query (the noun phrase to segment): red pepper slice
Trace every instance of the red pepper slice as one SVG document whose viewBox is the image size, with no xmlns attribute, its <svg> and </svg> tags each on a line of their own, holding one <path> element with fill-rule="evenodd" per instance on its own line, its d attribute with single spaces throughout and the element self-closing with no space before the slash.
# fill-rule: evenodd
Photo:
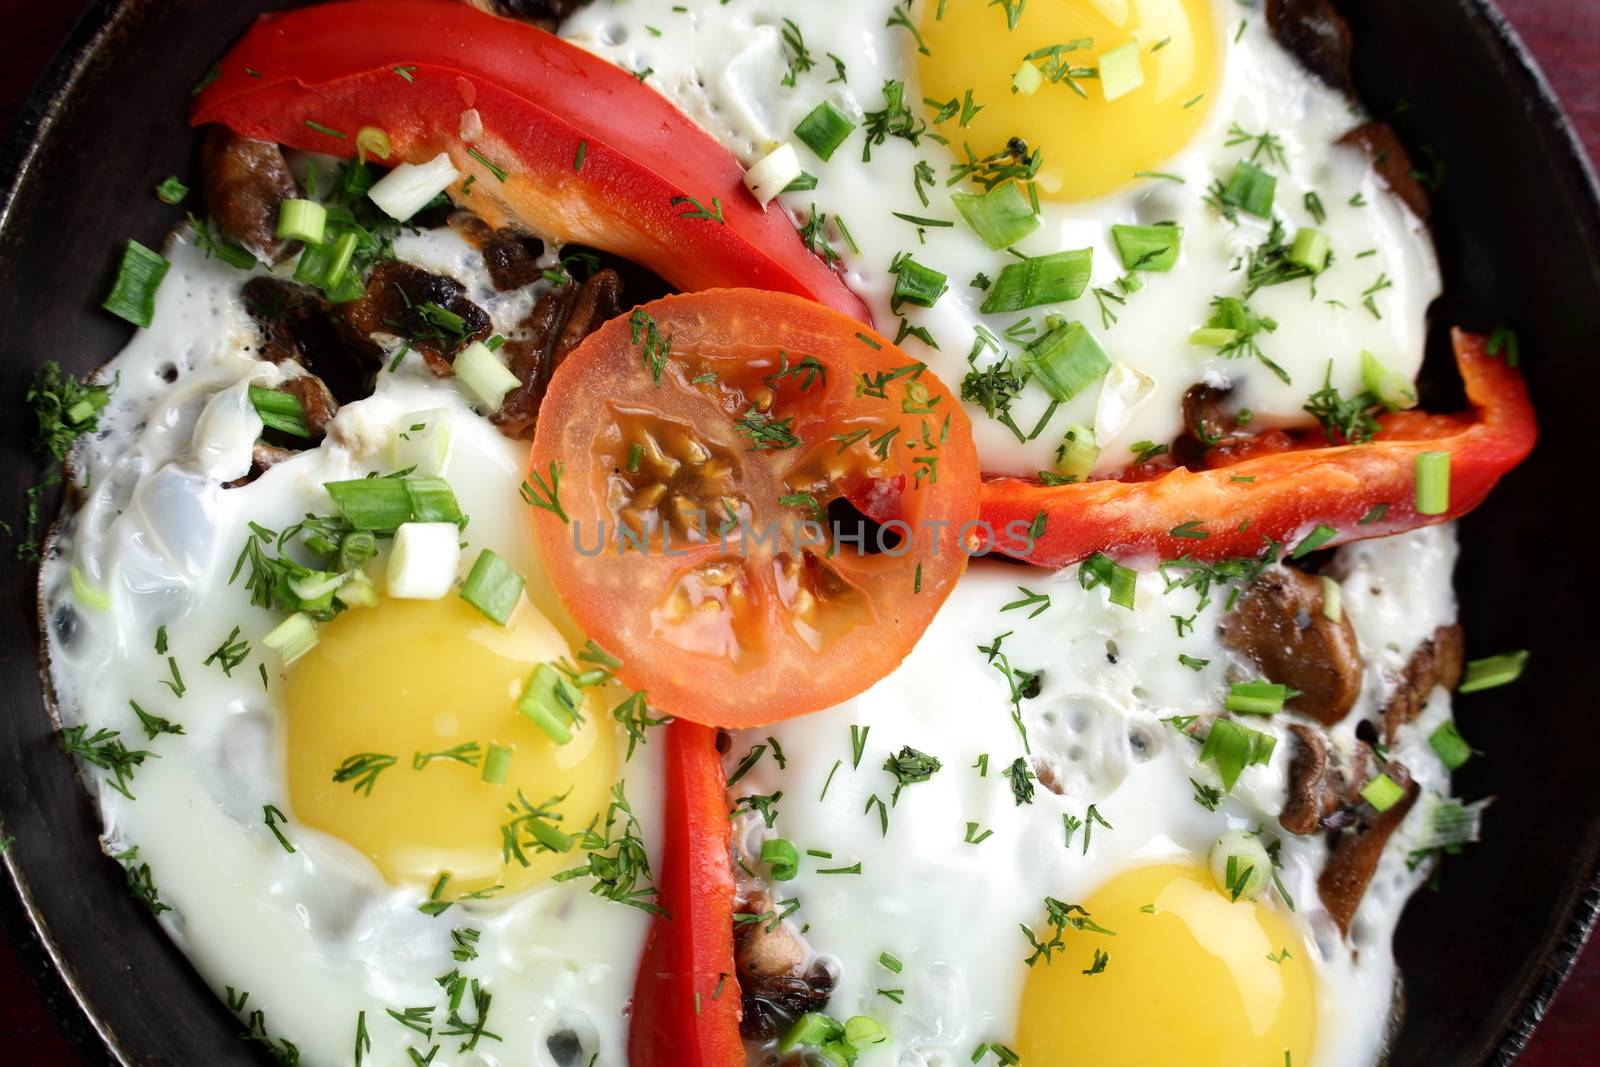
<svg viewBox="0 0 1600 1067">
<path fill-rule="evenodd" d="M 1447 416 L 1410 411 L 1379 417 L 1381 428 L 1371 443 L 1326 447 L 1320 430 L 1299 434 L 1223 467 L 1203 470 L 1178 469 L 1141 481 L 1100 480 L 1054 487 L 1008 477 L 985 481 L 981 517 L 995 531 L 994 549 L 1043 566 L 1066 567 L 1100 550 L 1115 557 L 1155 556 L 1164 560 L 1186 555 L 1205 561 L 1258 554 L 1266 538 L 1292 545 L 1321 523 L 1338 531 L 1328 545 L 1396 533 L 1457 518 L 1479 505 L 1500 478 L 1531 452 L 1538 431 L 1523 376 L 1505 361 L 1488 355 L 1485 338 L 1455 331 L 1455 352 L 1473 412 Z M 1415 456 L 1428 450 L 1451 453 L 1449 508 L 1441 515 L 1418 515 L 1415 505 Z M 1035 527 L 1031 548 L 1015 531 Z"/>
<path fill-rule="evenodd" d="M 648 937 L 636 983 L 629 1043 L 629 1067 L 743 1067 L 747 1059 L 739 1030 L 741 996 L 734 972 L 732 923 L 734 890 L 724 769 L 716 747 L 716 729 L 678 720 L 665 728 L 664 848 L 656 882 L 665 916 L 658 916 Z"/>
<path fill-rule="evenodd" d="M 356 153 L 355 134 L 366 125 L 384 129 L 392 146 L 388 163 L 423 162 L 445 151 L 471 184 L 453 186 L 453 197 L 495 226 L 510 224 L 559 240 L 605 248 L 648 267 L 682 290 L 748 286 L 807 296 L 870 324 L 867 309 L 832 270 L 808 250 L 782 209 L 763 211 L 744 185 L 739 161 L 661 96 L 630 74 L 536 27 L 494 16 L 453 0 L 348 0 L 262 16 L 228 54 L 192 106 L 192 123 L 221 123 L 244 135 L 346 157 Z"/>
</svg>

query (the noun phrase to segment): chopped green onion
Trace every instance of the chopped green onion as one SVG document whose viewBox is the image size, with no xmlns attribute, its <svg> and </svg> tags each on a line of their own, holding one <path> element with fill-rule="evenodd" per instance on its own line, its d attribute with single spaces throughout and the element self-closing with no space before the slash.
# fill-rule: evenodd
<svg viewBox="0 0 1600 1067">
<path fill-rule="evenodd" d="M 793 879 L 798 873 L 799 856 L 797 848 L 786 839 L 774 838 L 763 841 L 760 854 L 761 862 L 770 865 L 772 877 L 776 881 L 785 881 Z"/>
<path fill-rule="evenodd" d="M 280 206 L 275 236 L 282 239 L 303 241 L 309 244 L 316 244 L 323 241 L 327 218 L 327 210 L 322 204 L 312 200 L 294 198 L 284 200 Z"/>
<path fill-rule="evenodd" d="M 1100 450 L 1095 443 L 1094 431 L 1074 423 L 1067 428 L 1062 445 L 1057 450 L 1055 464 L 1056 471 L 1068 477 L 1081 479 L 1088 476 L 1098 459 Z"/>
<path fill-rule="evenodd" d="M 985 314 L 1015 311 L 1040 305 L 1072 300 L 1082 295 L 1088 285 L 1092 267 L 1093 249 L 1085 248 L 1029 258 L 1004 266 L 980 309 Z"/>
<path fill-rule="evenodd" d="M 1042 71 L 1034 64 L 1028 60 L 1024 60 L 1012 77 L 1012 87 L 1013 91 L 1025 96 L 1033 96 L 1043 84 L 1044 78 Z"/>
<path fill-rule="evenodd" d="M 749 168 L 744 175 L 744 184 L 764 208 L 780 193 L 792 186 L 804 173 L 793 145 L 786 142 L 779 145 Z"/>
<path fill-rule="evenodd" d="M 869 1016 L 859 1015 L 847 1019 L 844 1025 L 843 1041 L 853 1051 L 872 1045 L 881 1044 L 887 1041 L 890 1035 L 879 1021 Z"/>
<path fill-rule="evenodd" d="M 1006 182 L 982 194 L 967 193 L 958 191 L 951 194 L 954 204 L 970 227 L 992 249 L 1002 249 L 1014 244 L 1035 231 L 1040 224 L 1037 215 L 1016 182 Z"/>
<path fill-rule="evenodd" d="M 1112 234 L 1125 270 L 1132 271 L 1163 272 L 1172 270 L 1176 264 L 1181 246 L 1182 228 L 1174 225 L 1138 226 L 1112 225 Z"/>
<path fill-rule="evenodd" d="M 1456 849 L 1463 845 L 1477 842 L 1480 838 L 1482 816 L 1490 801 L 1486 799 L 1466 804 L 1434 794 L 1429 794 L 1429 806 L 1426 814 L 1425 831 L 1417 846 L 1422 849 Z"/>
<path fill-rule="evenodd" d="M 447 522 L 403 522 L 394 532 L 394 538 L 386 569 L 387 592 L 390 597 L 398 599 L 435 600 L 444 598 L 456 584 L 461 552 L 459 525 Z"/>
<path fill-rule="evenodd" d="M 379 601 L 376 589 L 371 580 L 361 571 L 349 572 L 348 580 L 334 592 L 334 598 L 348 607 L 376 607 Z M 350 534 L 345 538 L 348 543 Z"/>
<path fill-rule="evenodd" d="M 139 327 L 148 327 L 153 319 L 156 292 L 171 264 L 162 256 L 131 239 L 127 241 L 112 290 L 102 305 L 104 309 Z"/>
<path fill-rule="evenodd" d="M 1243 897 L 1250 900 L 1258 899 L 1271 883 L 1273 868 L 1271 856 L 1256 834 L 1241 830 L 1229 830 L 1220 835 L 1209 852 L 1209 867 L 1218 887 L 1235 901 Z"/>
<path fill-rule="evenodd" d="M 1465 667 L 1463 679 L 1457 690 L 1462 693 L 1476 692 L 1508 684 L 1518 679 L 1524 670 L 1530 654 L 1526 649 L 1468 662 Z"/>
<path fill-rule="evenodd" d="M 190 189 L 175 176 L 170 176 L 156 186 L 155 193 L 158 199 L 162 202 L 169 205 L 178 205 L 187 195 Z"/>
<path fill-rule="evenodd" d="M 441 479 L 364 478 L 323 483 L 335 505 L 357 530 L 392 533 L 402 524 L 410 522 L 459 522 L 462 513 L 450 487 Z"/>
<path fill-rule="evenodd" d="M 454 166 L 448 153 L 441 152 L 432 159 L 422 164 L 401 163 L 372 185 L 367 194 L 370 200 L 393 219 L 404 223 L 461 177 L 460 173 Z"/>
<path fill-rule="evenodd" d="M 1131 610 L 1134 606 L 1137 573 L 1130 568 L 1118 564 L 1102 552 L 1096 552 L 1080 564 L 1079 576 L 1080 585 L 1085 589 L 1092 589 L 1099 585 L 1107 585 L 1109 603 Z"/>
<path fill-rule="evenodd" d="M 320 243 L 306 246 L 297 262 L 294 277 L 296 281 L 328 289 L 343 281 L 352 261 L 358 240 L 354 231 L 343 231 Z"/>
<path fill-rule="evenodd" d="M 288 590 L 300 601 L 302 606 L 311 610 L 322 610 L 331 605 L 332 594 L 346 582 L 346 574 L 324 571 L 309 571 L 287 579 Z"/>
<path fill-rule="evenodd" d="M 1059 326 L 1030 344 L 1020 359 L 1054 401 L 1068 401 L 1105 376 L 1111 368 L 1111 362 L 1097 340 L 1081 323 L 1071 322 Z"/>
<path fill-rule="evenodd" d="M 74 596 L 86 607 L 92 610 L 101 611 L 107 610 L 112 606 L 109 594 L 91 585 L 87 577 L 76 565 L 69 567 L 69 576 Z"/>
<path fill-rule="evenodd" d="M 818 1012 L 809 1012 L 800 1016 L 779 1041 L 777 1051 L 781 1054 L 786 1054 L 801 1046 L 818 1047 L 843 1036 L 843 1026 L 832 1018 Z"/>
<path fill-rule="evenodd" d="M 1228 710 L 1236 713 L 1266 715 L 1272 715 L 1280 712 L 1292 693 L 1287 685 L 1258 681 L 1232 684 L 1225 705 Z"/>
<path fill-rule="evenodd" d="M 411 521 L 420 522 L 446 522 L 459 524 L 463 516 L 453 491 L 447 482 L 437 477 L 415 477 L 400 480 L 410 496 L 412 510 Z"/>
<path fill-rule="evenodd" d="M 460 592 L 460 596 L 487 617 L 504 627 L 517 606 L 525 583 L 524 578 L 513 570 L 505 560 L 492 550 L 483 549 L 474 564 Z"/>
<path fill-rule="evenodd" d="M 1221 327 L 1201 327 L 1191 332 L 1188 340 L 1191 345 L 1218 349 L 1226 347 L 1236 341 L 1240 335 L 1240 330 Z"/>
<path fill-rule="evenodd" d="M 837 149 L 849 136 L 856 126 L 830 102 L 823 100 L 795 128 L 795 136 L 824 161 L 828 161 Z"/>
<path fill-rule="evenodd" d="M 1429 736 L 1429 744 L 1446 768 L 1453 771 L 1466 764 L 1473 754 L 1472 748 L 1466 741 L 1454 722 L 1448 720 L 1441 723 Z"/>
<path fill-rule="evenodd" d="M 507 393 L 520 386 L 521 382 L 494 353 L 481 343 L 474 341 L 459 353 L 453 363 L 455 375 L 486 410 L 493 411 L 498 409 Z"/>
<path fill-rule="evenodd" d="M 1291 551 L 1289 559 L 1300 559 L 1323 546 L 1336 537 L 1338 533 L 1336 529 L 1324 524 L 1319 524 Z"/>
<path fill-rule="evenodd" d="M 374 126 L 364 126 L 358 130 L 355 141 L 359 163 L 365 163 L 369 155 L 388 161 L 392 151 L 389 137 L 382 128 Z"/>
<path fill-rule="evenodd" d="M 262 638 L 262 643 L 277 652 L 286 667 L 316 646 L 319 639 L 315 624 L 308 614 L 297 612 L 286 618 Z"/>
<path fill-rule="evenodd" d="M 1331 256 L 1331 242 L 1326 235 L 1317 230 L 1309 228 L 1302 228 L 1297 232 L 1287 257 L 1291 263 L 1305 268 L 1315 274 L 1325 270 Z"/>
<path fill-rule="evenodd" d="M 1448 513 L 1450 505 L 1450 488 L 1451 454 L 1445 451 L 1430 451 L 1417 454 L 1415 462 L 1415 505 L 1417 513 L 1423 515 L 1438 515 Z"/>
<path fill-rule="evenodd" d="M 310 434 L 301 400 L 291 394 L 272 389 L 250 386 L 248 391 L 249 400 L 266 428 L 274 429 L 301 438 L 308 438 Z"/>
<path fill-rule="evenodd" d="M 891 299 L 891 310 L 897 314 L 902 304 L 907 302 L 923 307 L 931 307 L 948 290 L 948 279 L 946 275 L 918 263 L 909 256 L 901 256 L 895 268 L 896 282 Z"/>
<path fill-rule="evenodd" d="M 1225 790 L 1230 792 L 1247 765 L 1267 765 L 1278 741 L 1275 737 L 1241 725 L 1229 719 L 1217 718 L 1212 724 L 1199 758 L 1202 762 L 1211 761 L 1216 768 Z"/>
<path fill-rule="evenodd" d="M 1137 42 L 1132 41 L 1102 54 L 1099 61 L 1100 81 L 1107 102 L 1114 101 L 1141 87 L 1144 83 L 1144 75 L 1141 62 L 1141 49 Z"/>
<path fill-rule="evenodd" d="M 1320 579 L 1322 589 L 1323 601 L 1322 613 L 1326 618 L 1335 623 L 1339 623 L 1342 619 L 1342 588 L 1336 580 L 1324 574 Z"/>
<path fill-rule="evenodd" d="M 492 785 L 503 785 L 507 779 L 513 751 L 511 746 L 495 743 L 491 743 L 484 757 L 481 774 L 481 780 Z"/>
<path fill-rule="evenodd" d="M 1237 207 L 1252 215 L 1262 218 L 1270 218 L 1277 178 L 1247 161 L 1240 161 L 1221 194 L 1221 200 L 1225 204 Z"/>
<path fill-rule="evenodd" d="M 1385 773 L 1379 773 L 1361 788 L 1360 795 L 1376 810 L 1381 813 L 1390 809 L 1405 796 L 1405 790 Z"/>
<path fill-rule="evenodd" d="M 581 722 L 578 711 L 581 694 L 558 668 L 548 663 L 541 663 L 533 671 L 516 706 L 517 710 L 532 720 L 557 744 L 567 744 L 572 738 L 571 727 Z"/>
<path fill-rule="evenodd" d="M 1413 407 L 1417 404 L 1418 399 L 1411 382 L 1404 376 L 1390 370 L 1369 351 L 1361 352 L 1361 364 L 1363 384 L 1367 391 L 1371 393 L 1391 412 Z"/>
</svg>

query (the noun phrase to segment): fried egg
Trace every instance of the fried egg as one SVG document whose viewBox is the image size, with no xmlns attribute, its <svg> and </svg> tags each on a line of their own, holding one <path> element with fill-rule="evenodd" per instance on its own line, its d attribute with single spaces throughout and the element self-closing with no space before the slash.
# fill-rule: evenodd
<svg viewBox="0 0 1600 1067">
<path fill-rule="evenodd" d="M 816 188 L 784 193 L 777 202 L 869 305 L 876 324 L 956 389 L 974 371 L 1021 369 L 1024 352 L 1047 332 L 1049 315 L 1084 324 L 1116 371 L 1059 403 L 1034 379 L 996 412 L 978 401 L 994 389 L 965 388 L 980 456 L 988 473 L 1028 475 L 1054 467 L 1069 427 L 1094 430 L 1097 474 L 1122 470 L 1151 443 L 1168 443 L 1185 430 L 1181 398 L 1197 382 L 1232 389 L 1230 402 L 1253 429 L 1309 423 L 1304 405 L 1326 382 L 1348 395 L 1362 390 L 1362 351 L 1409 380 L 1424 356 L 1426 310 L 1441 286 L 1426 227 L 1386 188 L 1362 151 L 1336 142 L 1363 119 L 1353 103 L 1306 72 L 1272 38 L 1259 9 L 1220 0 L 1148 0 L 997 4 L 974 0 L 898 4 L 890 0 L 794 5 L 775 0 L 683 4 L 663 0 L 582 8 L 563 25 L 564 36 L 642 76 L 750 165 L 781 144 L 792 144 Z M 1013 138 L 1038 153 L 1038 227 L 1006 248 L 991 249 L 963 219 L 952 194 L 982 192 L 966 164 L 1005 151 Z M 1018 259 L 1092 248 L 1092 276 L 1078 298 L 1000 314 L 981 311 L 1003 269 Z M 1290 241 L 1303 229 L 1325 236 L 1332 258 L 1317 277 L 1255 289 L 1250 256 Z M 1170 271 L 1128 270 L 1111 227 L 1168 223 L 1181 227 L 1181 251 Z M 1275 328 L 1230 351 L 1191 342 L 1217 315 L 1217 298 L 1238 299 Z M 1268 218 L 1213 205 L 1241 161 L 1258 167 L 1276 183 Z M 795 130 L 824 102 L 855 125 L 827 160 L 805 146 Z M 929 308 L 895 298 L 901 256 L 942 275 L 947 288 Z M 1133 57 L 1139 85 L 1108 101 L 1099 69 L 1107 55 Z M 1024 65 L 1043 80 L 1030 95 L 1012 90 Z"/>
<path fill-rule="evenodd" d="M 1232 900 L 1207 867 L 1210 849 L 1225 832 L 1274 827 L 1286 800 L 1290 740 L 1284 715 L 1249 723 L 1276 738 L 1276 758 L 1245 769 L 1231 792 L 1221 793 L 1216 770 L 1182 726 L 1221 707 L 1231 680 L 1255 675 L 1217 636 L 1228 597 L 1220 587 L 1205 604 L 1192 588 L 1171 589 L 1156 570 L 1139 573 L 1131 610 L 1111 603 L 1104 587 L 1085 590 L 1074 567 L 1051 575 L 977 560 L 913 653 L 899 669 L 856 699 L 822 713 L 735 735 L 727 757 L 741 854 L 759 858 L 765 839 L 790 840 L 801 857 L 794 879 L 763 884 L 784 920 L 835 979 L 828 1014 L 877 1018 L 890 1037 L 859 1061 L 948 1067 L 995 1042 L 1022 1055 L 1023 1064 L 1284 1063 L 1305 1067 L 1370 1064 L 1382 1049 L 1397 974 L 1389 943 L 1405 901 L 1427 875 L 1406 862 L 1427 832 L 1426 812 L 1417 806 L 1391 840 L 1347 942 L 1320 903 L 1316 877 L 1329 860 L 1325 835 L 1275 834 L 1279 884 L 1255 899 Z M 1454 534 L 1446 526 L 1343 549 L 1333 567 L 1367 657 L 1366 688 L 1349 719 L 1330 731 L 1335 748 L 1355 743 L 1355 723 L 1381 705 L 1386 686 L 1433 629 L 1453 621 Z M 1450 713 L 1442 689 L 1393 750 L 1428 791 L 1448 794 L 1448 775 L 1425 740 Z M 909 747 L 940 765 L 928 778 L 903 784 L 889 767 Z M 741 797 L 779 794 L 770 824 Z M 1073 910 L 1054 928 L 1046 898 Z M 1017 763 L 1038 780 L 1016 787 Z M 738 771 L 758 745 L 767 747 L 741 776 Z M 1014 691 L 1012 671 L 1035 681 Z"/>
<path fill-rule="evenodd" d="M 262 426 L 246 388 L 275 385 L 282 371 L 257 357 L 255 332 L 239 296 L 244 274 L 207 256 L 182 229 L 165 249 L 172 266 L 159 294 L 156 318 L 105 371 L 118 382 L 98 436 L 79 455 L 87 498 L 67 520 L 43 576 L 52 678 L 63 725 L 117 731 L 126 750 L 149 752 L 120 792 L 92 770 L 108 850 L 146 883 L 160 922 L 253 1031 L 280 1050 L 290 1041 L 306 1063 L 347 1063 L 355 1042 L 379 1061 L 404 1061 L 410 1048 L 443 1064 L 624 1062 L 627 1009 L 650 916 L 591 893 L 588 880 L 551 881 L 583 855 L 524 848 L 525 864 L 502 852 L 502 829 L 527 802 L 554 812 L 568 833 L 606 822 L 619 780 L 650 850 L 657 848 L 658 759 L 648 743 L 628 757 L 598 695 L 569 743 L 560 746 L 513 708 L 531 669 L 576 656 L 581 642 L 543 584 L 519 493 L 527 452 L 479 415 L 458 383 L 434 378 L 412 354 L 381 375 L 374 395 L 341 408 L 325 440 L 235 489 L 222 484 L 245 475 Z M 282 616 L 252 604 L 240 551 L 260 528 L 276 532 L 331 508 L 324 482 L 392 472 L 420 457 L 449 482 L 466 516 L 462 576 L 479 549 L 493 549 L 529 582 L 504 628 L 455 595 L 352 608 L 322 626 L 318 644 L 290 667 L 262 641 Z M 531 292 L 495 293 L 478 254 L 448 229 L 400 236 L 399 257 L 456 277 L 508 334 L 528 309 Z M 365 754 L 387 760 L 370 783 L 334 774 L 349 757 Z M 482 761 L 492 744 L 511 750 L 503 784 L 484 782 Z M 182 731 L 147 737 L 140 710 Z M 501 1038 L 472 1040 L 475 1026 Z"/>
</svg>

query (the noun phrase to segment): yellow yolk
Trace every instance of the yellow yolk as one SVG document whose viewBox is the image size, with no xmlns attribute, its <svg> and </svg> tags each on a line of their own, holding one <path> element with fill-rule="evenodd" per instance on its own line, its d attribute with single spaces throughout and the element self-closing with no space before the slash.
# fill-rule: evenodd
<svg viewBox="0 0 1600 1067">
<path fill-rule="evenodd" d="M 1015 136 L 1043 153 L 1037 181 L 1041 196 L 1078 201 L 1104 195 L 1135 179 L 1136 172 L 1153 170 L 1184 147 L 1199 129 L 1218 78 L 1220 48 L 1208 0 L 1054 0 L 1008 5 L 982 0 L 947 0 L 944 4 L 926 3 L 921 28 L 929 55 L 919 56 L 920 96 L 940 101 L 963 100 L 968 89 L 981 109 L 963 129 L 957 117 L 937 126 L 961 159 L 964 143 L 980 158 L 1000 150 Z M 1136 42 L 1141 85 L 1108 101 L 1104 84 L 1092 77 L 1072 77 L 1085 95 L 1079 96 L 1064 78 L 1051 80 L 1055 71 L 1100 70 L 1100 56 Z M 1091 42 L 1073 50 L 1028 60 L 1046 78 L 1032 95 L 1012 92 L 1013 79 L 1028 54 L 1075 42 Z M 1007 7 L 1022 9 L 1014 29 L 1008 29 Z M 1113 91 L 1131 82 L 1112 77 Z"/>
<path fill-rule="evenodd" d="M 294 817 L 343 840 L 371 858 L 390 882 L 431 885 L 441 872 L 449 872 L 446 898 L 500 884 L 513 891 L 577 863 L 575 855 L 523 849 L 528 865 L 502 858 L 501 827 L 511 821 L 518 790 L 535 806 L 563 792 L 554 825 L 570 835 L 583 829 L 607 807 L 618 760 L 608 720 L 596 723 L 590 707 L 568 743 L 559 745 L 514 707 L 534 666 L 571 656 L 557 629 L 524 599 L 503 629 L 455 595 L 437 601 L 385 600 L 376 608 L 350 610 L 322 628 L 320 643 L 289 669 L 287 685 L 287 767 Z M 349 756 L 366 753 L 395 757 L 363 796 L 350 781 L 334 783 L 334 773 Z M 501 786 L 482 781 L 483 756 L 493 742 L 513 749 L 507 777 Z M 476 766 L 440 757 L 415 770 L 414 754 L 437 753 L 476 743 Z"/>
<path fill-rule="evenodd" d="M 1039 960 L 1027 975 L 1015 1048 L 1026 1067 L 1143 1067 L 1172 1064 L 1187 1067 L 1273 1067 L 1309 1064 L 1315 1029 L 1315 991 L 1312 971 L 1292 925 L 1270 906 L 1244 899 L 1232 903 L 1203 867 L 1157 865 L 1132 870 L 1114 878 L 1083 904 L 1095 923 L 1115 932 L 1115 937 L 1067 928 L 1065 949 L 1048 964 Z M 1110 955 L 1100 974 L 1084 975 L 1096 947 Z"/>
</svg>

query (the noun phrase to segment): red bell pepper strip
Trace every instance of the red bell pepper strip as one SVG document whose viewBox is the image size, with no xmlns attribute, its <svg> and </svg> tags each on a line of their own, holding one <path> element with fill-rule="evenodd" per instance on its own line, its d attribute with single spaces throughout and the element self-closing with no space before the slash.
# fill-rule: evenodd
<svg viewBox="0 0 1600 1067">
<path fill-rule="evenodd" d="M 805 295 L 870 324 L 865 306 L 822 261 L 808 250 L 783 210 L 764 211 L 744 186 L 739 161 L 661 96 L 629 73 L 536 27 L 487 14 L 455 0 L 348 0 L 262 16 L 229 53 L 191 107 L 193 124 L 220 123 L 243 135 L 346 157 L 356 154 L 356 132 L 369 125 L 385 130 L 392 148 L 388 163 L 423 162 L 445 151 L 465 177 L 452 188 L 453 197 L 495 226 L 510 224 L 543 236 L 604 248 L 644 265 L 679 288 L 753 287 Z"/>
<path fill-rule="evenodd" d="M 1117 558 L 1190 556 L 1203 561 L 1258 555 L 1268 538 L 1291 547 L 1321 524 L 1337 530 L 1329 545 L 1386 535 L 1456 518 L 1476 508 L 1500 478 L 1529 454 L 1536 440 L 1535 419 L 1525 383 L 1517 369 L 1487 353 L 1485 338 L 1455 331 L 1455 351 L 1473 413 L 1438 415 L 1409 411 L 1383 416 L 1372 443 L 1328 447 L 1319 429 L 1295 437 L 1288 450 L 1268 449 L 1225 466 L 1202 470 L 1177 469 L 1140 481 L 1098 480 L 1053 487 L 1014 478 L 988 479 L 983 488 L 981 518 L 996 532 L 991 542 L 997 551 L 1049 567 L 1064 567 L 1100 551 Z M 1416 511 L 1415 474 L 1418 453 L 1447 450 L 1451 456 L 1449 505 L 1445 514 L 1425 515 Z M 1035 527 L 1032 543 L 1006 532 Z"/>
<path fill-rule="evenodd" d="M 733 961 L 733 901 L 735 889 L 730 848 L 730 826 L 722 763 L 716 748 L 716 729 L 678 720 L 665 728 L 666 764 L 663 853 L 656 883 L 666 915 L 657 917 L 648 938 L 637 977 L 629 1042 L 629 1067 L 743 1067 L 747 1059 L 739 1030 L 741 999 Z"/>
</svg>

